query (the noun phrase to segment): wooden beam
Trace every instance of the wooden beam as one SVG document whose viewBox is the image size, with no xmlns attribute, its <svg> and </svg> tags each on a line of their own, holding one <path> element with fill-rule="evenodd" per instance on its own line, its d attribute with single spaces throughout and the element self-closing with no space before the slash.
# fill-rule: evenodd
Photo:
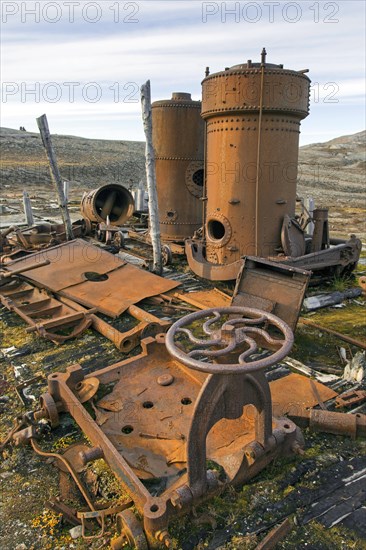
<svg viewBox="0 0 366 550">
<path fill-rule="evenodd" d="M 53 147 L 46 114 L 36 119 L 39 130 L 41 135 L 42 141 L 44 147 L 49 161 L 51 177 L 57 193 L 58 199 L 58 203 L 65 228 L 66 236 L 67 240 L 74 239 L 71 221 L 64 192 L 64 186 L 58 166 L 56 156 Z"/>
<path fill-rule="evenodd" d="M 149 201 L 149 222 L 151 241 L 153 249 L 153 272 L 161 276 L 163 268 L 161 247 L 157 192 L 155 166 L 155 158 L 152 140 L 152 125 L 151 102 L 151 97 L 150 80 L 141 86 L 141 94 L 142 116 L 146 141 L 145 161 L 146 169 L 147 185 Z"/>
</svg>

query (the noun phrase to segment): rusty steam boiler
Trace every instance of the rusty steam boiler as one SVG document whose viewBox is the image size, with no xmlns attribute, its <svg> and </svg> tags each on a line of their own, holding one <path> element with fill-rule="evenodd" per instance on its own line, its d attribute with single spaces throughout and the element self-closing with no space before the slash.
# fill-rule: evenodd
<svg viewBox="0 0 366 550">
<path fill-rule="evenodd" d="M 202 226 L 203 214 L 202 199 L 203 193 L 204 123 L 200 115 L 201 107 L 201 101 L 192 101 L 190 93 L 172 93 L 172 99 L 157 101 L 152 104 L 153 142 L 156 164 L 156 175 L 159 211 L 160 231 L 162 240 L 179 242 L 193 236 L 194 232 Z"/>
<path fill-rule="evenodd" d="M 265 258 L 312 270 L 340 264 L 341 268 L 358 260 L 360 242 L 356 239 L 347 242 L 337 243 L 336 250 L 329 248 L 332 243 L 328 238 L 320 238 L 320 246 L 312 246 L 310 237 L 305 234 L 306 222 L 303 226 L 295 216 L 300 121 L 309 115 L 309 101 L 310 79 L 304 74 L 307 70 L 298 71 L 286 69 L 281 65 L 266 63 L 266 52 L 263 48 L 261 63 L 246 62 L 211 75 L 207 74 L 202 83 L 202 116 L 206 123 L 205 194 L 206 205 L 202 239 L 186 241 L 186 252 L 189 265 L 196 274 L 212 280 L 226 280 L 235 279 L 242 264 L 241 258 L 248 255 Z M 327 226 L 322 219 L 321 231 Z M 314 261 L 317 254 L 321 255 L 320 261 Z"/>
</svg>

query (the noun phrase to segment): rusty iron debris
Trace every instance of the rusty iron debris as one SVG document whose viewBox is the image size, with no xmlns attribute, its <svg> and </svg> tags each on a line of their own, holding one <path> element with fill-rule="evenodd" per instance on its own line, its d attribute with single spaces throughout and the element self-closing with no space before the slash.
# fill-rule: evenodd
<svg viewBox="0 0 366 550">
<path fill-rule="evenodd" d="M 328 214 L 326 209 L 315 209 L 312 216 L 296 213 L 296 193 L 300 121 L 309 115 L 310 79 L 301 71 L 291 70 L 266 62 L 266 52 L 263 48 L 261 63 L 246 62 L 213 74 L 207 74 L 202 83 L 202 116 L 206 123 L 205 184 L 203 234 L 186 241 L 186 253 L 189 266 L 198 276 L 212 280 L 235 280 L 241 267 L 241 257 L 249 255 L 276 261 L 327 276 L 349 274 L 355 267 L 361 251 L 361 241 L 352 234 L 348 241 L 329 237 Z M 310 220 L 314 225 L 313 235 L 307 234 L 306 229 Z M 290 88 L 297 91 L 295 98 L 283 91 Z"/>
<path fill-rule="evenodd" d="M 175 292 L 173 296 L 200 309 L 207 309 L 215 307 L 222 307 L 229 306 L 232 300 L 231 296 L 230 296 L 216 288 L 208 290 L 202 291 L 195 291 L 183 293 Z"/>
<path fill-rule="evenodd" d="M 116 329 L 95 314 L 90 314 L 92 327 L 101 334 L 114 343 L 117 348 L 124 353 L 129 353 L 133 349 L 140 344 L 141 339 L 150 336 L 154 336 L 160 333 L 165 333 L 171 323 L 163 320 L 147 312 L 135 305 L 131 305 L 126 312 L 139 321 L 139 324 L 135 327 L 128 331 L 122 332 Z M 76 311 L 81 311 L 89 314 L 89 310 L 69 299 L 60 296 L 60 301 L 66 304 Z"/>
<path fill-rule="evenodd" d="M 309 427 L 310 430 L 316 432 L 323 432 L 338 435 L 350 436 L 353 439 L 366 436 L 366 415 L 358 413 L 356 414 L 352 414 L 316 409 L 304 409 L 293 414 L 289 412 L 289 417 L 298 425 L 302 427 Z"/>
<path fill-rule="evenodd" d="M 42 250 L 46 248 L 55 246 L 67 240 L 64 224 L 54 224 L 43 222 L 42 223 L 23 229 L 15 226 L 11 226 L 0 234 L 0 265 L 5 265 L 16 259 L 27 256 L 37 250 Z M 77 237 L 81 237 L 86 233 L 84 221 L 77 221 L 72 224 L 73 234 Z"/>
<path fill-rule="evenodd" d="M 273 313 L 283 319 L 294 331 L 296 326 L 307 287 L 310 279 L 311 273 L 307 271 L 293 268 L 288 266 L 266 260 L 253 257 L 246 257 L 243 261 L 237 279 L 232 301 L 232 305 L 251 307 L 257 307 Z"/>
<path fill-rule="evenodd" d="M 351 390 L 345 393 L 344 392 L 341 396 L 337 396 L 335 402 L 335 406 L 338 408 L 343 408 L 350 407 L 356 404 L 360 404 L 366 401 L 366 390 Z"/>
<path fill-rule="evenodd" d="M 327 293 L 306 297 L 303 304 L 306 311 L 315 311 L 324 307 L 328 307 L 340 304 L 347 299 L 351 299 L 359 297 L 362 293 L 362 289 L 358 288 L 350 288 L 342 292 L 338 291 L 330 293 Z"/>
<path fill-rule="evenodd" d="M 56 427 L 60 414 L 69 412 L 94 446 L 82 452 L 76 461 L 85 463 L 103 457 L 129 494 L 143 518 L 143 524 L 129 514 L 117 517 L 122 535 L 130 532 L 130 542 L 147 541 L 152 549 L 169 542 L 167 527 L 171 518 L 187 511 L 197 502 L 214 494 L 227 484 L 241 483 L 250 478 L 280 453 L 299 452 L 303 441 L 299 431 L 290 420 L 272 417 L 270 388 L 262 370 L 288 354 L 293 342 L 292 332 L 282 320 L 269 313 L 249 308 L 228 307 L 195 312 L 174 323 L 167 334 L 143 340 L 141 354 L 105 368 L 85 377 L 79 365 L 70 366 L 65 373 L 54 373 L 49 376 L 48 392 L 41 397 L 41 409 L 33 415 L 35 419 L 46 418 Z M 113 384 L 113 390 L 99 398 L 92 392 L 95 408 L 105 414 L 102 424 L 93 419 L 81 404 L 78 388 L 89 380 L 96 380 L 101 386 Z M 34 449 L 40 454 L 47 456 L 36 443 L 34 427 L 28 427 L 13 436 L 18 444 L 30 440 Z M 167 486 L 156 496 L 151 495 L 139 479 L 164 478 Z M 226 474 L 222 480 L 211 470 L 206 470 L 206 456 L 220 465 Z M 62 461 L 78 484 L 77 472 L 63 456 Z M 191 327 L 201 325 L 202 337 L 192 336 Z M 89 508 L 94 511 L 85 490 L 81 487 Z"/>
<path fill-rule="evenodd" d="M 274 416 L 281 416 L 294 414 L 298 411 L 312 407 L 336 397 L 337 393 L 330 388 L 323 384 L 313 380 L 305 376 L 296 373 L 292 373 L 281 378 L 270 382 L 270 386 L 272 399 L 273 412 Z"/>
<path fill-rule="evenodd" d="M 63 296 L 90 308 L 95 308 L 100 312 L 113 317 L 117 317 L 132 305 L 147 297 L 159 294 L 174 288 L 180 284 L 142 270 L 83 240 L 77 239 L 15 261 L 7 266 L 8 271 L 13 272 L 17 269 L 23 269 L 37 262 L 46 259 L 50 261 L 50 265 L 36 269 L 24 276 L 36 285 Z"/>
<path fill-rule="evenodd" d="M 203 212 L 204 170 L 203 166 L 204 148 L 204 123 L 201 117 L 201 101 L 192 101 L 190 93 L 173 93 L 171 99 L 153 102 L 152 107 L 153 144 L 155 155 L 156 176 L 159 212 L 160 233 L 163 241 L 182 241 L 193 236 L 194 232 L 202 226 Z"/>
<path fill-rule="evenodd" d="M 38 288 L 26 282 L 18 281 L 17 285 L 0 286 L 0 303 L 10 311 L 15 311 L 30 327 L 25 331 L 30 332 L 37 332 L 39 336 L 51 341 L 56 344 L 61 344 L 70 339 L 81 335 L 92 323 L 90 316 L 94 310 L 76 313 L 75 310 L 62 303 L 46 291 Z"/>
<path fill-rule="evenodd" d="M 83 218 L 89 222 L 88 226 L 91 228 L 90 224 L 94 224 L 107 223 L 107 217 L 112 225 L 120 227 L 133 215 L 134 209 L 134 200 L 132 195 L 128 189 L 118 184 L 106 184 L 96 189 L 84 194 L 80 207 Z"/>
</svg>

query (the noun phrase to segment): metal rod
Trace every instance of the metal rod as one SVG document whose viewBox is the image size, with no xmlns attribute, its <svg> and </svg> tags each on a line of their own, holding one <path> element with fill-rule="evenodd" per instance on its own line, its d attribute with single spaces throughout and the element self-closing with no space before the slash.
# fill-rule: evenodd
<svg viewBox="0 0 366 550">
<path fill-rule="evenodd" d="M 141 95 L 142 115 L 144 130 L 146 138 L 146 144 L 145 159 L 147 183 L 147 187 L 149 199 L 149 223 L 152 247 L 153 247 L 153 272 L 157 274 L 161 275 L 163 268 L 161 248 L 157 190 L 156 183 L 155 162 L 155 158 L 152 140 L 152 125 L 151 102 L 151 98 L 150 79 L 146 83 L 141 86 Z"/>
<path fill-rule="evenodd" d="M 33 216 L 32 207 L 29 195 L 26 191 L 23 191 L 23 204 L 26 221 L 28 227 L 32 226 L 34 224 L 34 220 Z"/>
<path fill-rule="evenodd" d="M 58 167 L 55 153 L 53 147 L 46 114 L 36 119 L 44 147 L 46 151 L 50 166 L 51 177 L 55 187 L 58 197 L 58 202 L 62 218 L 65 227 L 66 237 L 68 241 L 74 238 L 73 234 L 71 221 L 64 193 L 63 181 Z"/>
<path fill-rule="evenodd" d="M 307 319 L 301 318 L 299 320 L 299 324 L 303 324 L 330 334 L 351 344 L 366 350 L 366 343 L 343 334 L 329 328 L 327 328 Z"/>
<path fill-rule="evenodd" d="M 265 63 L 263 60 L 263 50 L 262 52 L 261 77 L 260 104 L 259 112 L 258 131 L 257 151 L 256 174 L 255 204 L 255 250 L 256 256 L 262 255 L 261 254 L 258 249 L 259 231 L 258 232 L 259 216 L 259 186 L 260 164 L 261 140 L 262 121 L 263 103 L 264 79 L 264 73 Z"/>
</svg>

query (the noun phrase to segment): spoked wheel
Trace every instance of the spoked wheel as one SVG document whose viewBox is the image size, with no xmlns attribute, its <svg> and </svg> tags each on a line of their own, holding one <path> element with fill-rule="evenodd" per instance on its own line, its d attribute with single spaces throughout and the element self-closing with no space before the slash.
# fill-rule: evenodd
<svg viewBox="0 0 366 550">
<path fill-rule="evenodd" d="M 169 353 L 180 362 L 191 368 L 205 373 L 218 374 L 246 374 L 266 368 L 273 365 L 287 356 L 293 344 L 293 333 L 287 324 L 275 315 L 254 308 L 238 307 L 225 307 L 209 309 L 193 313 L 184 317 L 173 324 L 166 335 L 166 346 Z M 192 331 L 194 325 L 195 334 L 200 333 L 208 338 L 197 338 Z M 217 362 L 229 356 L 232 363 Z"/>
</svg>

